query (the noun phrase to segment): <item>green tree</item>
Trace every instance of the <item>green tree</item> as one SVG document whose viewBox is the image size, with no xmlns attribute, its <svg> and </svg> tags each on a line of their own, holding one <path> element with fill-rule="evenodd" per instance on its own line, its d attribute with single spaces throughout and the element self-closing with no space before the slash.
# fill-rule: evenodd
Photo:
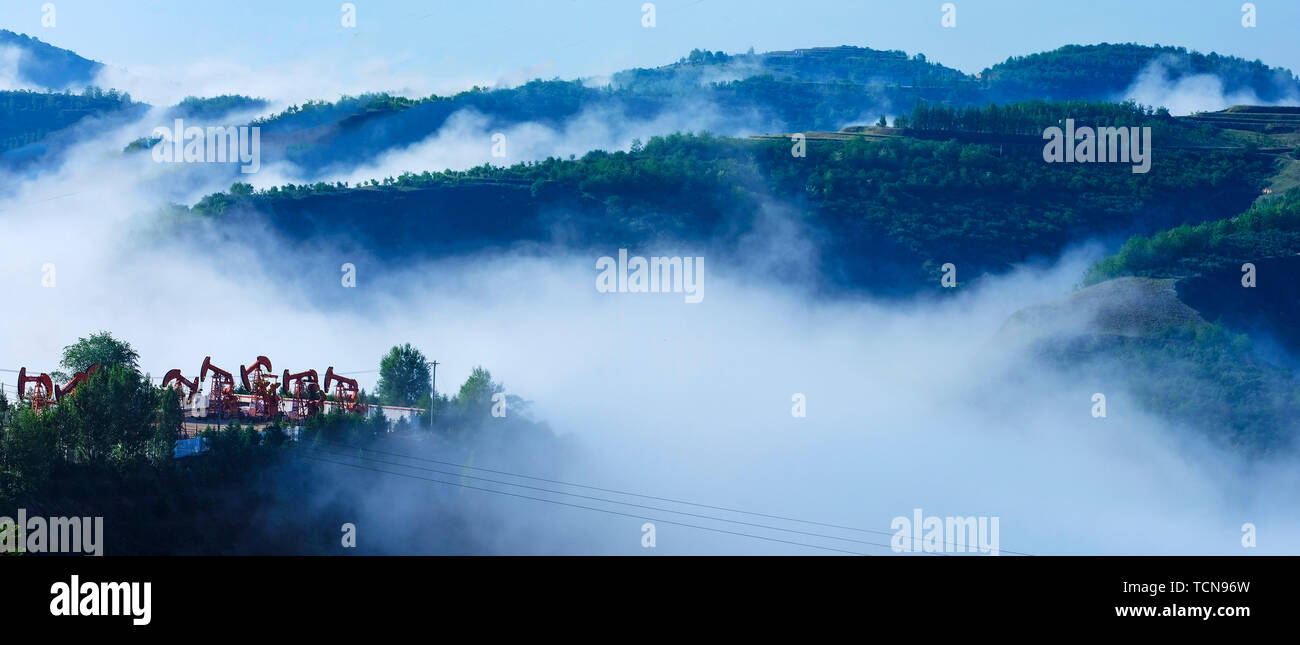
<svg viewBox="0 0 1300 645">
<path fill-rule="evenodd" d="M 269 447 L 281 447 L 288 439 L 285 433 L 285 424 L 283 420 L 278 419 L 264 427 L 263 440 L 263 444 Z"/>
<path fill-rule="evenodd" d="M 492 395 L 503 390 L 502 384 L 492 382 L 490 372 L 480 366 L 476 366 L 466 381 L 461 387 L 456 398 L 457 405 L 465 410 L 473 410 L 480 409 L 488 411 Z"/>
<path fill-rule="evenodd" d="M 16 498 L 23 493 L 41 489 L 48 482 L 58 456 L 57 439 L 59 433 L 56 427 L 64 415 L 39 413 L 29 408 L 21 408 L 16 411 L 9 426 L 0 438 L 0 484 L 3 488 L 2 492 L 11 498 Z"/>
<path fill-rule="evenodd" d="M 431 380 L 426 358 L 423 353 L 412 347 L 409 343 L 402 346 L 394 346 L 381 360 L 377 391 L 381 405 L 408 407 L 414 406 L 427 398 L 431 391 Z"/>
<path fill-rule="evenodd" d="M 148 457 L 155 462 L 164 462 L 173 458 L 175 442 L 180 438 L 185 416 L 184 411 L 181 406 L 179 394 L 176 389 L 169 387 L 157 390 L 157 420 L 147 449 Z"/>
<path fill-rule="evenodd" d="M 138 355 L 127 342 L 114 339 L 108 331 L 102 331 L 85 338 L 79 338 L 76 344 L 65 346 L 61 363 L 63 368 L 72 373 L 84 371 L 94 364 L 99 364 L 101 370 L 117 366 L 121 366 L 133 371 L 138 370 Z"/>
<path fill-rule="evenodd" d="M 60 405 L 55 409 L 74 408 L 78 417 L 71 437 L 72 448 L 86 461 L 103 462 L 110 460 L 122 463 L 148 456 L 151 446 L 157 448 L 156 423 L 158 419 L 160 394 L 147 377 L 132 369 L 117 365 L 97 372 L 78 388 L 69 405 Z"/>
</svg>

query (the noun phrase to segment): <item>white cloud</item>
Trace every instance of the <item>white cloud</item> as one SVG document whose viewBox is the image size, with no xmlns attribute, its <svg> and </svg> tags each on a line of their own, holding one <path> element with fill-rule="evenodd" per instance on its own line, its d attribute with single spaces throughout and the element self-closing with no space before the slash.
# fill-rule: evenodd
<svg viewBox="0 0 1300 645">
<path fill-rule="evenodd" d="M 1162 55 L 1149 62 L 1139 73 L 1130 86 L 1122 94 L 1121 99 L 1130 99 L 1144 105 L 1167 107 L 1173 115 L 1185 115 L 1197 112 L 1218 111 L 1234 105 L 1255 105 L 1264 104 L 1254 92 L 1248 89 L 1232 92 L 1225 92 L 1223 81 L 1217 75 L 1184 73 L 1177 59 L 1169 55 Z M 1272 104 L 1281 105 L 1300 105 L 1300 97 L 1291 96 Z"/>
<path fill-rule="evenodd" d="M 475 365 L 486 365 L 511 393 L 535 401 L 535 414 L 574 439 L 585 457 L 567 465 L 569 479 L 662 496 L 887 531 L 890 519 L 919 507 L 934 515 L 995 515 L 1001 518 L 1001 549 L 1036 553 L 1241 553 L 1239 526 L 1251 521 L 1260 528 L 1260 552 L 1292 553 L 1300 543 L 1295 460 L 1249 462 L 1189 438 L 1188 432 L 1136 409 L 1118 381 L 1105 382 L 1111 414 L 1103 421 L 1089 416 L 1094 383 L 1036 365 L 989 339 L 1018 308 L 1068 292 L 1091 257 L 1068 256 L 1056 267 L 1016 270 L 956 299 L 899 302 L 858 296 L 825 297 L 750 271 L 756 259 L 706 255 L 706 299 L 698 305 L 684 304 L 680 295 L 600 294 L 594 289 L 595 257 L 563 250 L 536 257 L 489 255 L 402 264 L 343 256 L 328 243 L 284 243 L 253 222 L 190 223 L 183 236 L 161 226 L 152 211 L 169 200 L 219 188 L 224 179 L 180 176 L 169 168 L 116 154 L 131 128 L 96 130 L 90 127 L 63 167 L 23 181 L 0 204 L 0 259 L 11 309 L 0 344 L 0 367 L 54 368 L 64 344 L 103 328 L 132 343 L 154 376 L 176 366 L 191 372 L 207 354 L 228 370 L 265 353 L 278 369 L 372 369 L 391 344 L 411 342 L 441 362 L 437 379 L 443 392 L 458 385 Z M 450 504 L 483 521 L 465 529 L 479 550 L 511 552 L 640 553 L 639 522 L 466 492 Z M 390 174 L 402 167 L 474 163 L 482 122 L 464 113 L 430 141 L 353 173 Z M 611 125 L 593 112 L 560 133 L 533 123 L 510 131 L 522 154 L 557 153 L 632 137 L 639 125 Z M 365 524 L 393 548 L 421 550 L 406 510 L 428 507 L 427 483 L 362 487 L 385 501 L 364 507 L 390 524 Z M 660 553 L 806 553 L 805 549 L 660 525 Z M 779 244 L 799 233 L 769 222 L 743 248 L 749 253 L 809 253 L 805 246 Z M 358 261 L 358 289 L 335 289 L 339 264 Z M 788 413 L 794 391 L 807 395 L 808 417 L 796 420 Z M 56 263 L 58 287 L 42 289 L 40 266 Z M 682 256 L 694 250 L 653 244 L 638 253 Z M 482 455 L 475 462 L 485 466 L 520 455 Z M 887 554 L 883 548 L 847 543 L 851 549 Z"/>
</svg>

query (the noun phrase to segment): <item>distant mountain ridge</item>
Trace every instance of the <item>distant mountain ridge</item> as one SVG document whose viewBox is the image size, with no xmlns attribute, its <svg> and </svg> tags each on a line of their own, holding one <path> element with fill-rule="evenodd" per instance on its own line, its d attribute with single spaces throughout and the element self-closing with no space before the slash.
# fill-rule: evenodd
<svg viewBox="0 0 1300 645">
<path fill-rule="evenodd" d="M 100 62 L 87 59 L 71 51 L 48 44 L 37 38 L 7 30 L 0 29 L 0 50 L 11 48 L 17 49 L 19 53 L 16 62 L 15 76 L 17 80 L 39 88 L 60 91 L 67 89 L 80 89 L 93 83 L 103 66 Z"/>
<path fill-rule="evenodd" d="M 1047 100 L 1102 100 L 1115 97 L 1130 87 L 1142 72 L 1158 63 L 1172 84 L 1188 76 L 1210 74 L 1222 81 L 1224 94 L 1253 93 L 1261 102 L 1300 101 L 1300 79 L 1289 69 L 1269 66 L 1258 60 L 1248 61 L 1238 57 L 1199 53 L 1182 47 L 1103 43 L 1095 45 L 1068 45 L 1051 51 L 1015 57 L 986 69 L 981 73 L 997 100 L 1019 100 L 1025 98 L 1041 98 Z"/>
<path fill-rule="evenodd" d="M 605 87 L 580 80 L 536 80 L 511 88 L 477 88 L 451 96 L 433 96 L 415 99 L 379 94 L 309 102 L 260 121 L 266 152 L 286 158 L 310 174 L 371 159 L 382 152 L 408 146 L 433 136 L 455 113 L 468 110 L 484 116 L 484 127 L 498 130 L 529 121 L 560 129 L 570 118 L 594 108 L 628 119 L 652 120 L 666 115 L 697 112 L 700 105 L 712 105 L 723 115 L 745 115 L 753 130 L 774 127 L 779 131 L 825 131 L 878 120 L 881 115 L 906 113 L 919 101 L 959 107 L 1033 100 L 1117 100 L 1150 66 L 1160 65 L 1161 78 L 1171 82 L 1206 73 L 1218 78 L 1226 94 L 1256 96 L 1260 102 L 1300 101 L 1300 80 L 1290 70 L 1217 53 L 1202 54 L 1180 47 L 1101 43 L 1093 45 L 1069 45 L 1050 51 L 1013 57 L 973 75 L 930 61 L 923 55 L 848 45 L 741 54 L 695 50 L 675 62 L 652 68 L 634 68 L 614 73 Z M 92 83 L 102 64 L 28 36 L 0 30 L 0 45 L 19 49 L 17 76 L 27 83 L 57 90 Z"/>
<path fill-rule="evenodd" d="M 710 105 L 723 114 L 747 115 L 753 123 L 776 124 L 783 131 L 837 130 L 847 125 L 874 122 L 882 115 L 909 111 L 918 101 L 962 107 L 1040 99 L 1116 101 L 1152 64 L 1161 63 L 1161 79 L 1173 83 L 1195 75 L 1213 74 L 1227 93 L 1251 93 L 1262 101 L 1300 100 L 1300 80 L 1289 70 L 1217 54 L 1202 54 L 1175 47 L 1101 44 L 1063 47 L 1053 51 L 1013 58 L 973 75 L 926 60 L 925 55 L 848 46 L 737 54 L 696 50 L 671 65 L 624 70 L 613 75 L 607 87 L 576 80 L 535 80 L 515 88 L 477 88 L 454 95 L 411 99 L 380 94 L 343 98 L 334 103 L 315 101 L 262 120 L 264 143 L 310 173 L 337 164 L 348 164 L 424 140 L 438 131 L 452 115 L 466 109 L 484 116 L 487 128 L 503 129 L 526 121 L 557 127 L 587 109 L 600 108 L 628 119 L 649 119 Z"/>
</svg>

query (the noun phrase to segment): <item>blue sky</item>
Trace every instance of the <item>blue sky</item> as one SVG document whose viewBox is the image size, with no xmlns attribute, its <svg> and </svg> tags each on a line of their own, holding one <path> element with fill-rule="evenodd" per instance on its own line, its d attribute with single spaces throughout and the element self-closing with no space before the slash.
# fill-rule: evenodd
<svg viewBox="0 0 1300 645">
<path fill-rule="evenodd" d="M 184 66 L 219 60 L 249 73 L 310 61 L 313 72 L 295 66 L 295 75 L 330 75 L 377 84 L 413 81 L 416 90 L 452 88 L 475 82 L 515 81 L 535 76 L 568 78 L 604 75 L 627 67 L 667 64 L 697 47 L 731 52 L 848 44 L 924 53 L 931 60 L 972 72 L 1015 55 L 1051 49 L 1067 43 L 1124 42 L 1175 44 L 1300 69 L 1300 48 L 1294 41 L 1300 26 L 1300 1 L 1256 0 L 1257 28 L 1241 27 L 1241 0 L 956 0 L 957 28 L 940 26 L 942 0 L 656 0 L 656 28 L 641 27 L 643 0 L 482 0 L 440 1 L 355 0 L 357 27 L 345 30 L 340 23 L 342 1 L 329 0 L 228 0 L 223 2 L 142 0 L 54 0 L 56 27 L 41 26 L 42 2 L 4 2 L 0 24 L 111 65 L 158 74 L 181 74 Z"/>
</svg>

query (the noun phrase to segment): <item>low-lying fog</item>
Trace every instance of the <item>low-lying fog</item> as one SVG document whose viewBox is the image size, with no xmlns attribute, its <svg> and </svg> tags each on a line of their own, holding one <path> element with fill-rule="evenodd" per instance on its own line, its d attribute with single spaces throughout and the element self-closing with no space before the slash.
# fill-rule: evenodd
<svg viewBox="0 0 1300 645">
<path fill-rule="evenodd" d="M 247 245 L 183 244 L 155 223 L 155 211 L 169 200 L 187 203 L 228 185 L 228 175 L 197 183 L 191 172 L 117 153 L 147 122 L 102 133 L 73 150 L 60 169 L 14 181 L 0 204 L 0 257 L 7 303 L 0 335 L 0 369 L 56 370 L 62 347 L 101 329 L 130 342 L 154 377 L 178 366 L 192 377 L 205 355 L 229 371 L 263 353 L 280 369 L 374 370 L 391 345 L 410 342 L 438 361 L 437 390 L 453 393 L 475 365 L 486 366 L 511 394 L 533 402 L 530 412 L 577 447 L 573 463 L 551 465 L 566 481 L 874 531 L 871 535 L 676 505 L 691 512 L 862 540 L 864 544 L 572 499 L 634 515 L 624 517 L 471 490 L 431 493 L 441 485 L 357 471 L 322 470 L 322 487 L 354 487 L 374 497 L 354 522 L 387 552 L 423 551 L 413 525 L 455 503 L 468 518 L 472 550 L 493 553 L 642 553 L 643 516 L 874 554 L 887 554 L 892 520 L 921 508 L 926 516 L 986 516 L 1000 518 L 1000 550 L 1036 554 L 1294 553 L 1300 542 L 1296 462 L 1245 462 L 1133 408 L 1118 382 L 1079 379 L 1032 363 L 1015 348 L 992 343 L 993 334 L 1018 308 L 1070 292 L 1098 249 L 1072 252 L 1051 265 L 1029 266 L 947 299 L 905 301 L 816 296 L 803 279 L 784 283 L 753 267 L 773 264 L 764 257 L 704 257 L 703 302 L 689 305 L 682 294 L 598 293 L 595 254 L 554 249 L 527 255 L 474 256 L 401 267 L 273 241 L 265 230 L 239 231 Z M 658 522 L 656 553 L 820 553 L 816 549 Z M 783 237 L 744 247 L 756 253 L 806 253 L 807 245 L 788 229 Z M 632 255 L 695 255 L 696 248 L 629 248 Z M 1259 549 L 1242 550 L 1241 529 L 1247 522 L 1257 525 Z M 479 453 L 475 466 L 519 462 L 516 455 Z M 338 266 L 357 264 L 357 288 L 342 287 Z M 1093 392 L 1107 393 L 1108 418 L 1091 416 Z M 806 418 L 792 416 L 795 394 L 806 397 Z M 374 373 L 358 375 L 364 388 L 373 389 Z M 323 273 L 330 284 L 302 284 Z M 216 239 L 199 229 L 192 239 Z"/>
</svg>

